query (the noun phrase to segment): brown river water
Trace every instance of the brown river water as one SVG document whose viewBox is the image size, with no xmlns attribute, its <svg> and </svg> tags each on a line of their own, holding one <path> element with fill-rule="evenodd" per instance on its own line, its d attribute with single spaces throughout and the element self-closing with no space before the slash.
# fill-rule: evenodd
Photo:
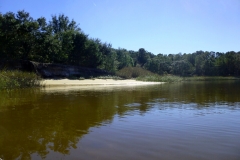
<svg viewBox="0 0 240 160">
<path fill-rule="evenodd" d="M 54 159 L 71 160 L 93 160 L 97 159 L 102 160 L 121 160 L 125 159 L 148 160 L 160 159 L 165 160 L 240 160 L 240 83 L 235 81 L 224 81 L 220 82 L 190 82 L 167 84 L 140 86 L 107 86 L 46 88 L 28 89 L 0 91 L 0 159 L 4 160 L 27 159 L 32 159 L 36 160 L 45 159 L 50 160 Z"/>
</svg>

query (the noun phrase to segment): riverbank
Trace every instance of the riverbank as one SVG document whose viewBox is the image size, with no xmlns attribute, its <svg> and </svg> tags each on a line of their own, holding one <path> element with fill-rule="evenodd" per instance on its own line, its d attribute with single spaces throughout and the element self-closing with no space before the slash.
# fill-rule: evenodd
<svg viewBox="0 0 240 160">
<path fill-rule="evenodd" d="M 123 86 L 130 85 L 144 85 L 161 84 L 165 82 L 146 82 L 129 79 L 128 80 L 124 80 L 106 79 L 89 79 L 79 80 L 61 79 L 57 80 L 53 79 L 46 79 L 41 81 L 41 85 L 46 87 L 61 86 L 84 86 L 101 85 L 125 85 Z"/>
<path fill-rule="evenodd" d="M 224 77 L 220 76 L 196 76 L 184 77 L 173 75 L 160 75 L 154 74 L 156 75 L 143 76 L 135 78 L 140 81 L 144 81 L 157 82 L 162 82 L 173 83 L 187 81 L 215 81 L 232 80 L 240 80 L 240 77 L 234 77 L 228 76 Z"/>
</svg>

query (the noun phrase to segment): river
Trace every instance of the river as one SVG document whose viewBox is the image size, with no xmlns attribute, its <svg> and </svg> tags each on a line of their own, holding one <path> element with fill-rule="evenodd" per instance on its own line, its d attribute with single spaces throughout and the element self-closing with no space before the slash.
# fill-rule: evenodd
<svg viewBox="0 0 240 160">
<path fill-rule="evenodd" d="M 97 86 L 50 88 L 24 89 L 0 91 L 0 159 L 6 160 L 23 159 L 68 159 L 74 160 L 83 159 L 115 160 L 122 159 L 133 159 L 144 160 L 148 159 L 181 160 L 240 160 L 240 83 L 235 81 L 221 81 L 219 82 L 188 82 L 168 84 L 137 86 Z"/>
</svg>

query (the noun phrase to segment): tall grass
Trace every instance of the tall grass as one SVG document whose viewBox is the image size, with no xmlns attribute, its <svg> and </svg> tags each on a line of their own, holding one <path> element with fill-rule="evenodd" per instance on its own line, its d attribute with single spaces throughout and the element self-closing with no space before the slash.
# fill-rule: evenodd
<svg viewBox="0 0 240 160">
<path fill-rule="evenodd" d="M 178 76 L 170 75 L 160 75 L 154 74 L 156 75 L 142 76 L 137 78 L 137 80 L 141 81 L 145 81 L 158 82 L 167 82 L 171 83 L 175 82 L 179 82 L 183 81 L 183 78 Z"/>
<path fill-rule="evenodd" d="M 40 77 L 38 76 L 34 73 L 18 71 L 18 70 L 13 71 L 3 70 L 4 71 L 0 71 L 0 89 L 5 89 L 22 88 L 33 87 L 40 86 Z"/>
<path fill-rule="evenodd" d="M 227 80 L 240 80 L 240 78 L 236 77 L 229 77 L 215 76 L 210 76 L 212 77 L 206 76 L 194 76 L 192 77 L 184 77 L 184 81 L 212 81 Z"/>
<path fill-rule="evenodd" d="M 155 74 L 151 72 L 140 67 L 126 67 L 116 72 L 116 75 L 120 77 L 128 79 L 133 78 L 135 78 L 143 76 L 148 76 L 153 75 Z"/>
<path fill-rule="evenodd" d="M 174 82 L 191 81 L 215 81 L 232 80 L 240 80 L 240 78 L 236 77 L 218 77 L 220 76 L 212 77 L 199 76 L 187 77 L 183 77 L 172 75 L 156 75 L 156 74 L 154 75 L 138 77 L 137 80 L 144 81 L 162 82 Z"/>
<path fill-rule="evenodd" d="M 170 75 L 159 75 L 151 72 L 140 67 L 127 67 L 120 70 L 115 74 L 120 77 L 129 79 L 130 78 L 136 78 L 136 80 L 143 81 L 160 82 L 178 82 L 183 81 L 183 78 L 178 76 Z"/>
<path fill-rule="evenodd" d="M 160 82 L 178 82 L 183 80 L 183 78 L 178 76 L 168 75 L 159 75 L 151 72 L 140 67 L 127 67 L 120 70 L 116 73 L 117 76 L 128 79 L 131 78 L 136 78 L 136 80 L 143 81 Z"/>
<path fill-rule="evenodd" d="M 240 80 L 240 78 L 236 77 L 218 77 L 220 76 L 212 77 L 197 76 L 189 77 L 183 77 L 172 75 L 160 75 L 154 74 L 156 75 L 153 75 L 138 77 L 137 80 L 144 81 L 162 82 L 174 82 L 191 81 L 215 81 L 232 80 Z"/>
</svg>

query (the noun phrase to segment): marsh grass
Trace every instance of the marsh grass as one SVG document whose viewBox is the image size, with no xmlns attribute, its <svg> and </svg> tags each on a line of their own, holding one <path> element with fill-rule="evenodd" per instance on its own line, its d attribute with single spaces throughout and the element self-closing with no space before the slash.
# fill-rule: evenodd
<svg viewBox="0 0 240 160">
<path fill-rule="evenodd" d="M 0 89 L 5 89 L 22 88 L 33 87 L 40 86 L 40 77 L 35 74 L 36 73 L 24 72 L 16 70 L 12 71 L 4 70 L 2 71 L 0 71 Z"/>
<path fill-rule="evenodd" d="M 208 76 L 195 76 L 191 77 L 185 77 L 183 78 L 185 82 L 186 81 L 214 81 L 229 80 L 240 80 L 240 78 L 238 77 L 229 77 L 215 76 L 210 77 Z"/>
<path fill-rule="evenodd" d="M 120 70 L 116 73 L 117 76 L 128 79 L 132 78 L 136 78 L 136 80 L 143 81 L 160 82 L 178 82 L 183 81 L 183 78 L 179 76 L 169 75 L 159 75 L 151 72 L 140 67 L 127 67 Z"/>
<path fill-rule="evenodd" d="M 158 82 L 167 82 L 171 83 L 175 82 L 179 82 L 183 81 L 183 78 L 178 76 L 170 75 L 160 75 L 154 74 L 156 75 L 142 76 L 137 78 L 137 80 L 141 81 L 145 81 Z"/>
<path fill-rule="evenodd" d="M 140 77 L 146 76 L 155 75 L 155 74 L 151 72 L 140 67 L 126 67 L 116 72 L 116 76 L 117 76 L 127 79 L 135 78 Z"/>
<path fill-rule="evenodd" d="M 174 82 L 191 81 L 217 81 L 234 80 L 240 80 L 240 78 L 236 77 L 222 77 L 218 76 L 212 77 L 199 76 L 187 77 L 183 77 L 172 75 L 159 75 L 155 74 L 155 75 L 146 76 L 138 77 L 137 80 L 144 81 L 162 82 L 168 82 L 172 83 Z"/>
<path fill-rule="evenodd" d="M 112 75 L 108 75 L 106 76 L 100 76 L 95 78 L 100 79 L 111 79 L 118 80 L 122 80 L 124 79 L 118 76 Z"/>
</svg>

